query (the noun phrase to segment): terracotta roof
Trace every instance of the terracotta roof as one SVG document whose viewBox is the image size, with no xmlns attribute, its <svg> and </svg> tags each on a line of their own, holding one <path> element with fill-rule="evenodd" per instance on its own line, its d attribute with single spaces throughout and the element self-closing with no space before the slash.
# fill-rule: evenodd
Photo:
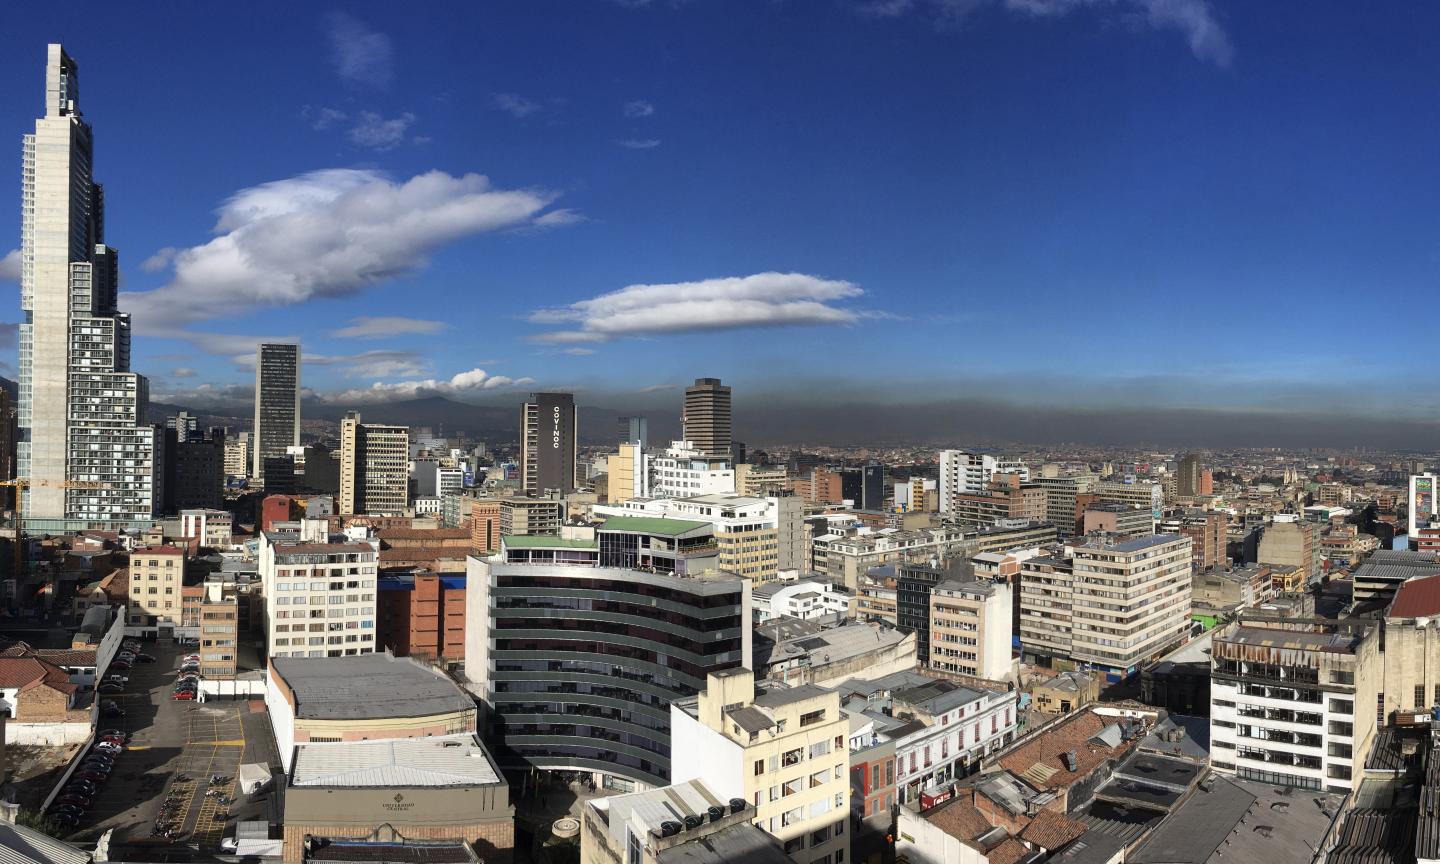
<svg viewBox="0 0 1440 864">
<path fill-rule="evenodd" d="M 17 689 L 22 693 L 40 686 L 47 686 L 68 694 L 76 692 L 77 686 L 69 682 L 69 675 L 57 666 L 32 656 L 14 657 L 0 657 L 0 688 Z"/>
<path fill-rule="evenodd" d="M 412 528 L 393 527 L 377 529 L 377 536 L 382 540 L 469 540 L 470 533 L 467 529 L 453 528 L 420 529 Z"/>
<path fill-rule="evenodd" d="M 1014 837 L 1010 837 L 1005 840 L 989 851 L 985 857 L 989 864 L 1014 864 L 1031 853 L 1030 849 Z"/>
<path fill-rule="evenodd" d="M 97 654 L 96 649 L 36 649 L 24 641 L 18 641 L 0 653 L 0 658 L 37 658 L 46 662 L 62 666 L 96 666 Z"/>
<path fill-rule="evenodd" d="M 1440 574 L 1411 579 L 1402 583 L 1395 596 L 1387 617 L 1398 618 L 1407 618 L 1424 617 L 1440 614 Z"/>
<path fill-rule="evenodd" d="M 1107 747 L 1086 742 L 1114 721 L 1088 710 L 1084 710 L 1055 725 L 1018 748 L 1002 756 L 1000 760 L 1001 766 L 1026 780 L 1038 789 L 1055 789 L 1066 788 L 1107 760 L 1118 757 L 1133 747 L 1133 742 L 1122 741 L 1117 747 Z M 1060 757 L 1069 751 L 1076 751 L 1076 770 L 1069 771 Z"/>
<path fill-rule="evenodd" d="M 1055 851 L 1083 834 L 1087 829 L 1084 824 L 1055 811 L 1043 810 L 1021 832 L 1019 836 L 1025 841 L 1050 851 Z"/>
<path fill-rule="evenodd" d="M 925 819 L 949 835 L 962 840 L 973 840 L 993 827 L 971 801 L 956 799 L 931 810 L 923 814 Z"/>
</svg>

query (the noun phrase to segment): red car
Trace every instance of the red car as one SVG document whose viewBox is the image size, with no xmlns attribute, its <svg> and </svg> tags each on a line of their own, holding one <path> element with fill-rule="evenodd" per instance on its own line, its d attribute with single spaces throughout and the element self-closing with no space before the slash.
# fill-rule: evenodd
<svg viewBox="0 0 1440 864">
<path fill-rule="evenodd" d="M 109 774 L 92 768 L 78 772 L 74 775 L 76 778 L 98 784 L 105 782 L 108 778 Z"/>
<path fill-rule="evenodd" d="M 76 793 L 68 792 L 60 796 L 54 801 L 55 805 L 61 805 L 74 804 L 86 809 L 90 807 L 91 799 L 87 796 Z"/>
<path fill-rule="evenodd" d="M 172 698 L 177 701 L 181 701 L 194 700 L 196 695 L 194 691 L 190 690 L 182 690 L 174 692 Z"/>
</svg>

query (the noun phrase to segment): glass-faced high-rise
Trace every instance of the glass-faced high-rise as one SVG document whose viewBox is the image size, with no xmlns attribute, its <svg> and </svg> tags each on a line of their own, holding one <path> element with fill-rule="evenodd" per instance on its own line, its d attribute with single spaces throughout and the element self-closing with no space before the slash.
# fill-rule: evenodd
<svg viewBox="0 0 1440 864">
<path fill-rule="evenodd" d="M 78 66 L 57 43 L 48 46 L 44 115 L 23 140 L 21 276 L 20 374 L 18 475 L 30 481 L 24 516 L 31 524 L 62 521 L 95 525 L 149 520 L 155 515 L 158 498 L 157 431 L 146 423 L 148 388 L 146 378 L 130 371 L 130 319 L 118 311 L 118 268 L 116 250 L 104 245 L 103 189 L 92 179 L 92 134 L 79 109 Z"/>
<path fill-rule="evenodd" d="M 252 438 L 252 478 L 264 478 L 266 459 L 286 456 L 287 448 L 299 445 L 300 396 L 300 347 L 295 344 L 262 343 L 257 347 L 254 431 Z"/>
</svg>

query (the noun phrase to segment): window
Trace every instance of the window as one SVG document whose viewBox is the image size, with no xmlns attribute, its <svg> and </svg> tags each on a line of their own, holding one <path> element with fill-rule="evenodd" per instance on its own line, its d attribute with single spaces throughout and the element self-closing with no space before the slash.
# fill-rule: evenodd
<svg viewBox="0 0 1440 864">
<path fill-rule="evenodd" d="M 754 765 L 754 776 L 761 776 L 764 772 L 764 760 L 755 760 Z"/>
<path fill-rule="evenodd" d="M 823 721 L 825 717 L 825 711 L 823 709 L 810 712 L 801 715 L 799 726 L 803 728 Z"/>
<path fill-rule="evenodd" d="M 1353 714 L 1353 701 L 1346 699 L 1337 699 L 1331 698 L 1329 704 L 1329 709 L 1331 713 L 1348 715 Z"/>
<path fill-rule="evenodd" d="M 1423 684 L 1414 686 L 1414 698 L 1413 707 L 1417 708 L 1424 707 L 1424 695 L 1425 689 Z"/>
<path fill-rule="evenodd" d="M 1383 723 L 1384 719 L 1384 693 L 1381 692 L 1377 694 L 1376 714 L 1377 722 Z"/>
<path fill-rule="evenodd" d="M 783 766 L 787 767 L 799 764 L 803 758 L 803 751 L 800 747 L 786 752 L 781 755 L 781 762 Z"/>
</svg>

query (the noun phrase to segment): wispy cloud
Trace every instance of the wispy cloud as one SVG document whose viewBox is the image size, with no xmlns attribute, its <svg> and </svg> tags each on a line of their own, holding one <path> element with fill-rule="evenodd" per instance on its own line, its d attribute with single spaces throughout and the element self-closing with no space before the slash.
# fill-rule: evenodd
<svg viewBox="0 0 1440 864">
<path fill-rule="evenodd" d="M 632 100 L 624 104 L 622 108 L 623 115 L 628 118 L 636 118 L 649 117 L 655 113 L 655 108 L 652 102 L 644 100 Z"/>
<path fill-rule="evenodd" d="M 585 356 L 592 355 L 597 353 L 595 349 L 580 347 L 577 346 L 561 349 L 560 353 L 573 356 Z"/>
<path fill-rule="evenodd" d="M 13 249 L 0 258 L 0 282 L 7 281 L 19 281 L 21 274 L 21 257 L 19 249 Z"/>
<path fill-rule="evenodd" d="M 343 80 L 372 87 L 386 87 L 393 80 L 393 48 L 390 38 L 385 34 L 372 28 L 357 18 L 345 12 L 335 11 L 325 16 L 324 29 L 337 75 Z"/>
<path fill-rule="evenodd" d="M 515 93 L 496 93 L 492 98 L 492 106 L 517 118 L 525 118 L 544 110 L 544 106 L 539 102 Z"/>
<path fill-rule="evenodd" d="M 171 377 L 179 379 L 195 377 L 197 373 L 193 368 L 185 367 L 177 367 L 172 369 L 170 373 Z"/>
<path fill-rule="evenodd" d="M 1183 35 L 1196 58 L 1227 68 L 1233 58 L 1234 48 L 1210 0 L 867 0 L 856 7 L 862 15 L 874 18 L 896 18 L 910 14 L 922 14 L 931 17 L 940 27 L 952 27 L 968 23 L 975 12 L 992 7 L 1036 19 L 1058 19 L 1083 10 L 1114 20 L 1124 25 L 1146 27 L 1158 31 L 1173 31 Z"/>
<path fill-rule="evenodd" d="M 324 131 L 346 120 L 348 116 L 346 112 L 330 107 L 315 107 L 307 104 L 301 108 L 301 118 L 316 131 Z"/>
<path fill-rule="evenodd" d="M 434 334 L 449 328 L 446 322 L 397 316 L 359 316 L 351 319 L 346 327 L 332 331 L 331 335 L 338 338 L 367 339 L 381 339 L 404 335 L 425 334 Z"/>
<path fill-rule="evenodd" d="M 124 294 L 122 303 L 146 333 L 187 338 L 181 328 L 200 321 L 241 316 L 260 308 L 293 305 L 317 298 L 345 296 L 423 268 L 431 252 L 468 236 L 536 225 L 556 195 L 533 189 L 497 190 L 486 177 L 474 173 L 456 177 L 436 170 L 398 182 L 376 171 L 332 168 L 241 190 L 221 206 L 213 240 L 175 253 L 173 280 L 154 291 Z M 196 345 L 212 351 L 202 340 Z"/>
<path fill-rule="evenodd" d="M 531 323 L 573 325 L 570 329 L 554 330 L 534 335 L 534 341 L 565 344 L 603 342 L 626 337 L 797 325 L 850 325 L 867 315 L 863 312 L 835 304 L 862 296 L 862 290 L 852 283 L 797 273 L 766 272 L 748 276 L 664 284 L 638 284 L 562 307 L 538 310 L 529 316 Z"/>
<path fill-rule="evenodd" d="M 541 215 L 534 220 L 534 225 L 541 227 L 554 227 L 574 224 L 586 221 L 586 217 L 581 213 L 573 209 L 565 208 L 560 208 Z"/>
<path fill-rule="evenodd" d="M 627 149 L 642 150 L 652 149 L 660 146 L 662 142 L 658 139 L 623 139 L 616 142 L 622 147 Z"/>
<path fill-rule="evenodd" d="M 646 386 L 638 389 L 636 392 L 641 393 L 652 393 L 669 391 L 677 388 L 677 385 L 668 383 L 662 383 Z"/>
<path fill-rule="evenodd" d="M 389 383 L 377 381 L 367 388 L 350 389 L 330 394 L 320 394 L 323 400 L 345 403 L 369 403 L 397 401 L 431 395 L 455 396 L 533 384 L 533 379 L 490 375 L 482 369 L 476 368 L 453 376 L 448 379 L 430 379 Z"/>
<path fill-rule="evenodd" d="M 139 269 L 144 272 L 153 273 L 165 270 L 173 260 L 178 251 L 175 247 L 166 246 L 158 250 L 139 264 Z"/>
<path fill-rule="evenodd" d="M 392 118 L 386 118 L 374 112 L 365 111 L 358 114 L 356 123 L 348 132 L 349 139 L 356 145 L 380 151 L 390 150 L 404 141 L 407 131 L 416 119 L 414 114 L 406 112 Z"/>
<path fill-rule="evenodd" d="M 308 366 L 334 367 L 345 378 L 396 378 L 419 377 L 432 373 L 429 361 L 418 353 L 411 351 L 391 349 L 377 349 L 354 354 L 338 355 L 302 354 L 302 362 Z"/>
</svg>

